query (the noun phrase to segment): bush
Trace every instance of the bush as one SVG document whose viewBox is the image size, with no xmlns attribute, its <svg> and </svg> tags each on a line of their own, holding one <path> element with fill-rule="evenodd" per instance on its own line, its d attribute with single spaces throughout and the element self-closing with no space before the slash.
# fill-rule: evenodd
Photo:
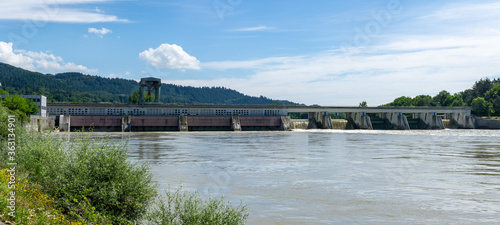
<svg viewBox="0 0 500 225">
<path fill-rule="evenodd" d="M 135 164 L 128 161 L 128 152 L 125 143 L 113 143 L 108 140 L 97 141 L 90 139 L 87 135 L 79 134 L 69 144 L 44 135 L 30 133 L 29 140 L 21 141 L 24 145 L 17 154 L 19 167 L 30 172 L 30 180 L 38 183 L 43 187 L 45 192 L 57 199 L 56 204 L 64 209 L 64 212 L 73 217 L 77 218 L 84 213 L 80 206 L 82 202 L 86 201 L 98 211 L 108 216 L 114 221 L 120 223 L 131 223 L 140 219 L 145 214 L 147 207 L 157 193 L 148 167 L 143 164 Z"/>
<path fill-rule="evenodd" d="M 235 225 L 244 224 L 248 216 L 247 207 L 241 204 L 237 207 L 232 207 L 229 202 L 225 202 L 224 197 L 218 198 L 211 198 L 207 201 L 203 200 L 198 192 L 191 192 L 183 191 L 179 188 L 174 192 L 165 191 L 165 196 L 159 197 L 158 201 L 156 201 L 156 207 L 152 207 L 146 218 L 154 224 L 168 225 L 181 224 L 186 224 L 193 225 L 204 224 L 223 225 L 221 224 Z"/>
</svg>

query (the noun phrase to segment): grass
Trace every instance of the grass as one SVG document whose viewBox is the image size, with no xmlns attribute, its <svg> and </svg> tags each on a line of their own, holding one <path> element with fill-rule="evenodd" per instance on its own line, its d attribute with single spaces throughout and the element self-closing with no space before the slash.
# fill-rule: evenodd
<svg viewBox="0 0 500 225">
<path fill-rule="evenodd" d="M 206 201 L 202 200 L 198 193 L 178 191 L 166 193 L 166 197 L 158 197 L 156 184 L 152 181 L 152 175 L 147 164 L 133 163 L 128 160 L 127 142 L 114 143 L 106 139 L 93 139 L 82 133 L 78 134 L 70 141 L 55 138 L 49 135 L 25 130 L 17 122 L 15 126 L 16 146 L 15 154 L 16 168 L 16 185 L 14 189 L 9 188 L 8 180 L 10 176 L 6 169 L 0 170 L 0 221 L 11 221 L 17 224 L 177 224 L 244 224 L 248 216 L 246 206 L 233 207 L 222 198 L 213 198 Z M 8 157 L 7 135 L 10 133 L 7 118 L 9 111 L 0 106 L 0 169 L 7 167 Z M 16 208 L 15 217 L 9 216 L 8 197 L 13 190 L 16 194 Z"/>
</svg>

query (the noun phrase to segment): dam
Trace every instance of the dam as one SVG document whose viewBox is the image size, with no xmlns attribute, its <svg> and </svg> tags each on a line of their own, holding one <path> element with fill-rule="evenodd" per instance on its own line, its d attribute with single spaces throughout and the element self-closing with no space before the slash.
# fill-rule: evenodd
<svg viewBox="0 0 500 225">
<path fill-rule="evenodd" d="M 292 129 L 292 124 L 289 113 L 308 113 L 307 129 L 333 129 L 331 114 L 343 114 L 347 123 L 345 127 L 349 129 L 385 129 L 389 130 L 430 129 L 444 129 L 444 125 L 440 114 L 449 119 L 457 128 L 474 129 L 476 121 L 472 115 L 470 108 L 454 107 L 346 107 L 324 106 L 289 106 L 267 105 L 192 105 L 162 104 L 160 100 L 161 86 L 161 79 L 152 77 L 140 79 L 139 86 L 140 99 L 139 104 L 83 104 L 61 103 L 47 103 L 47 114 L 53 117 L 60 131 L 90 130 L 99 131 L 182 131 L 252 131 L 275 130 L 287 131 Z M 150 96 L 152 91 L 156 94 L 153 102 L 144 102 L 145 89 Z"/>
<path fill-rule="evenodd" d="M 61 131 L 72 131 L 84 129 L 91 129 L 95 131 L 233 131 L 252 131 L 291 130 L 292 126 L 289 113 L 308 113 L 307 129 L 334 129 L 332 122 L 331 113 L 345 115 L 346 129 L 381 129 L 392 130 L 427 129 L 444 129 L 442 118 L 448 119 L 460 129 L 475 129 L 475 119 L 471 114 L 470 108 L 456 107 L 333 107 L 311 106 L 283 106 L 261 105 L 184 105 L 162 104 L 89 104 L 53 103 L 47 103 L 47 114 L 55 119 L 55 123 Z"/>
</svg>

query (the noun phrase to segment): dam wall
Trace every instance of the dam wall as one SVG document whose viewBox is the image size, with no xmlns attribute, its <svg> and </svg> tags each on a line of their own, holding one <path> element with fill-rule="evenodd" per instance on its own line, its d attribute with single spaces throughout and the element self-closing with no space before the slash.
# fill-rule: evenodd
<svg viewBox="0 0 500 225">
<path fill-rule="evenodd" d="M 263 131 L 286 130 L 291 130 L 291 124 L 289 116 L 129 116 L 78 116 L 60 115 L 56 120 L 60 131 L 104 131 L 108 132 L 113 131 L 121 131 L 125 132 L 134 131 Z"/>
</svg>

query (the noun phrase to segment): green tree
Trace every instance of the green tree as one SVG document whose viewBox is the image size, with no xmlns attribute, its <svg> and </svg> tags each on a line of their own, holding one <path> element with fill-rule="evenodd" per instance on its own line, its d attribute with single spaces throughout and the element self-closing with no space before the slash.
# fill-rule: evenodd
<svg viewBox="0 0 500 225">
<path fill-rule="evenodd" d="M 493 84 L 492 81 L 488 78 L 484 79 L 480 79 L 479 81 L 476 81 L 473 87 L 473 90 L 475 94 L 475 97 L 484 97 L 487 91 L 489 91 L 492 87 Z"/>
<path fill-rule="evenodd" d="M 433 104 L 437 106 L 447 106 L 452 102 L 447 102 L 447 101 L 451 96 L 449 92 L 445 90 L 443 90 L 440 92 L 435 96 L 432 99 Z"/>
<path fill-rule="evenodd" d="M 471 105 L 472 111 L 473 114 L 475 115 L 482 116 L 486 116 L 484 115 L 490 116 L 493 112 L 494 114 L 493 108 L 493 104 L 489 102 L 488 102 L 482 97 L 478 97 L 473 100 Z"/>
<path fill-rule="evenodd" d="M 432 97 L 428 95 L 420 95 L 413 98 L 412 102 L 412 106 L 432 106 L 431 101 L 432 103 Z"/>
<path fill-rule="evenodd" d="M 442 106 L 448 106 L 461 107 L 465 106 L 465 104 L 463 100 L 461 95 L 457 93 L 457 94 L 452 95 L 448 96 L 445 102 L 447 104 Z"/>
<path fill-rule="evenodd" d="M 138 91 L 134 91 L 132 95 L 129 96 L 128 102 L 131 104 L 139 104 L 140 102 L 140 92 Z M 143 92 L 144 100 L 146 102 L 154 102 L 155 96 L 152 92 L 151 95 L 149 95 L 145 92 Z"/>
<path fill-rule="evenodd" d="M 1 104 L 11 110 L 17 113 L 22 121 L 28 121 L 29 119 L 29 115 L 33 115 L 39 112 L 39 107 L 35 104 L 34 104 L 32 100 L 23 98 L 17 95 L 15 95 L 11 97 L 6 97 L 2 100 Z"/>
<path fill-rule="evenodd" d="M 368 107 L 367 103 L 368 102 L 364 101 L 360 103 L 359 102 L 359 107 Z"/>
<path fill-rule="evenodd" d="M 17 95 L 15 95 L 11 97 L 5 97 L 2 102 L 3 105 L 13 111 L 18 110 L 24 113 L 29 116 L 38 113 L 39 109 L 40 108 L 29 99 L 26 99 L 21 97 Z"/>
<path fill-rule="evenodd" d="M 403 96 L 396 98 L 392 103 L 386 104 L 389 106 L 411 106 L 412 104 L 412 98 L 410 97 Z"/>
<path fill-rule="evenodd" d="M 498 114 L 500 114 L 500 83 L 496 83 L 490 90 L 486 92 L 485 96 L 485 100 L 491 103 L 492 103 L 494 112 Z"/>
<path fill-rule="evenodd" d="M 476 98 L 474 94 L 474 91 L 471 89 L 467 89 L 464 91 L 459 93 L 461 97 L 465 104 L 470 106 L 474 98 Z"/>
<path fill-rule="evenodd" d="M 6 91 L 2 89 L 0 89 L 0 95 L 9 95 L 9 92 Z"/>
</svg>

